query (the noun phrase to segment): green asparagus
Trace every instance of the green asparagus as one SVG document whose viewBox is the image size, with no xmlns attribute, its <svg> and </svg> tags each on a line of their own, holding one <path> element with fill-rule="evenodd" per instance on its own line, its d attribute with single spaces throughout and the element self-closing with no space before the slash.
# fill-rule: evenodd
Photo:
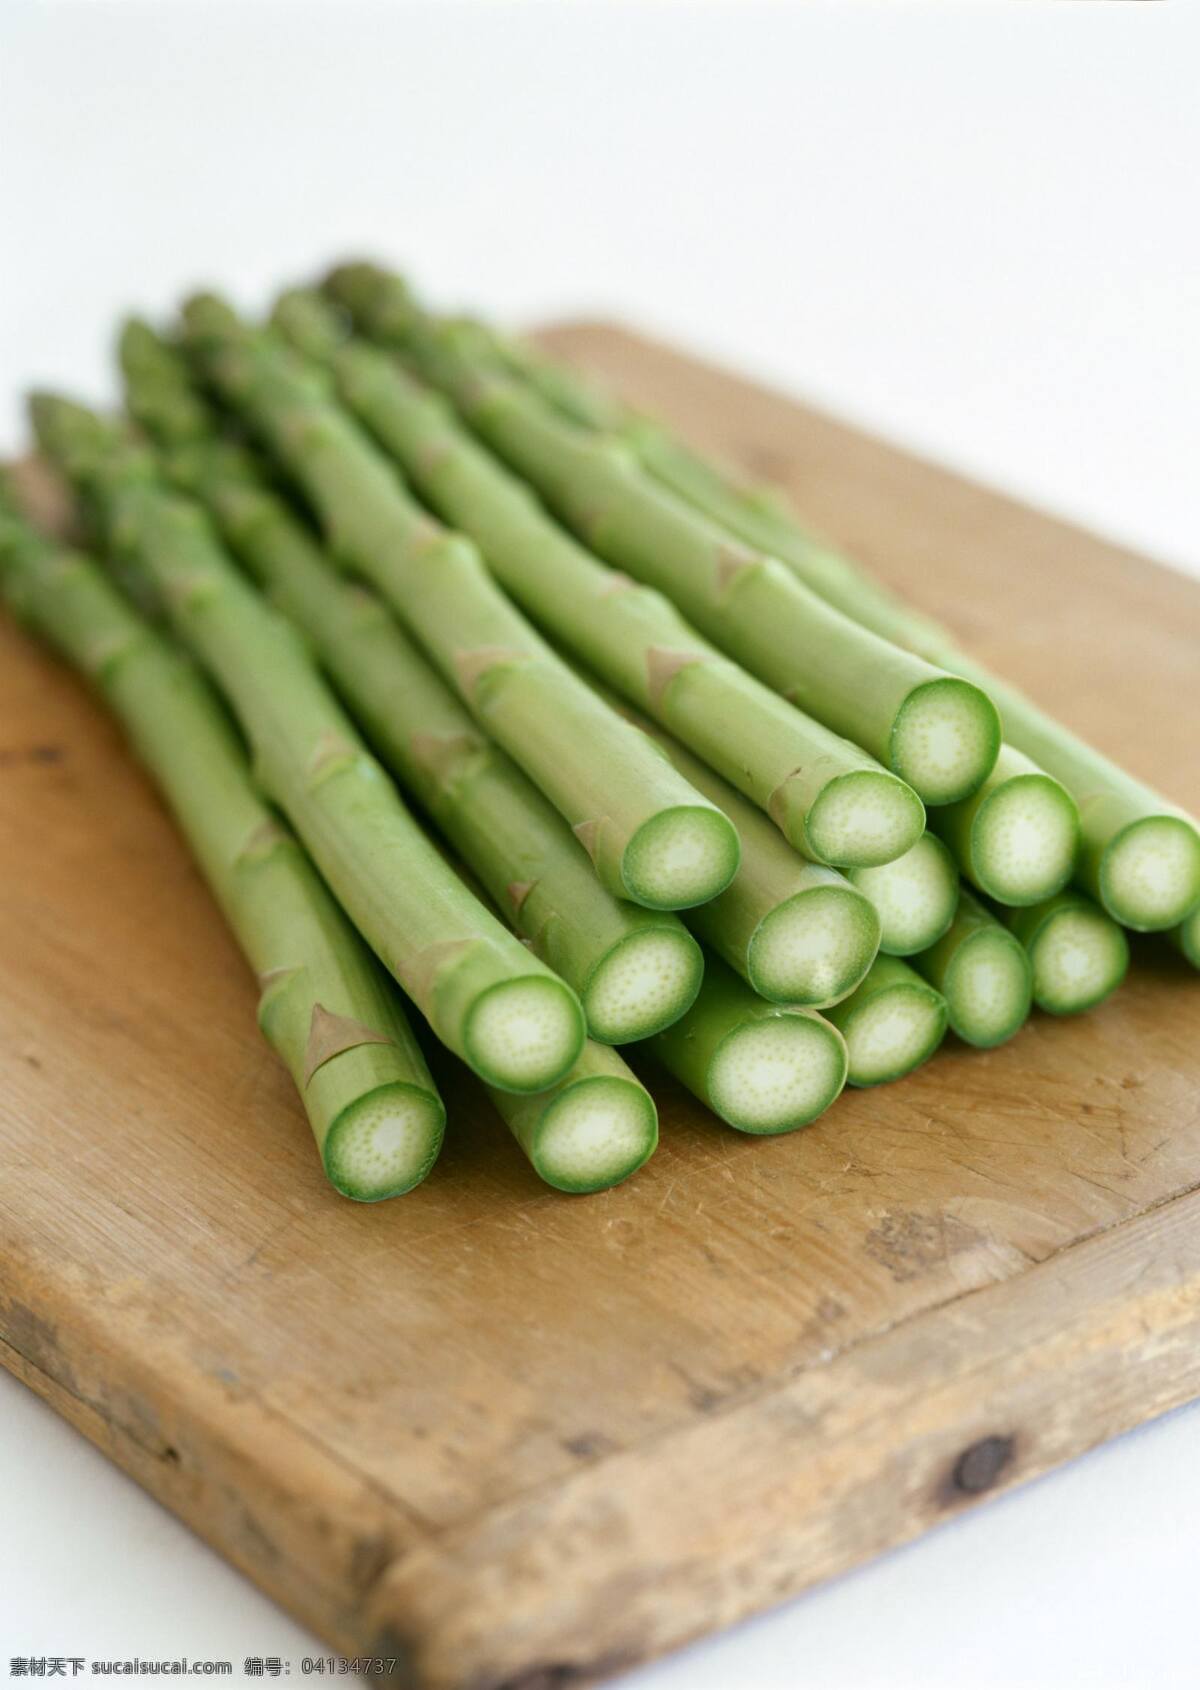
<svg viewBox="0 0 1200 1690">
<path fill-rule="evenodd" d="M 1013 1036 L 1028 1018 L 1032 999 L 1032 967 L 1022 943 L 964 888 L 961 892 L 955 918 L 947 932 L 935 945 L 913 958 L 913 966 L 945 997 L 950 1028 L 964 1041 L 979 1048 L 991 1048 Z"/>
<path fill-rule="evenodd" d="M 724 817 L 676 775 L 659 753 L 584 688 L 497 588 L 470 542 L 443 528 L 405 492 L 389 462 L 290 353 L 242 327 L 222 303 L 209 297 L 192 300 L 184 313 L 189 342 L 209 380 L 270 444 L 313 506 L 334 557 L 366 576 L 400 615 L 484 728 L 519 763 L 572 826 L 608 890 L 651 908 L 679 908 L 703 902 L 727 885 L 737 866 L 737 837 Z"/>
<path fill-rule="evenodd" d="M 947 844 L 967 879 L 978 889 L 1007 906 L 1036 904 L 1062 890 L 1073 876 L 1080 848 L 1079 809 L 1065 788 L 1013 747 L 1003 744 L 994 769 L 978 791 L 960 803 L 930 812 L 929 827 Z"/>
<path fill-rule="evenodd" d="M 575 1066 L 554 1088 L 534 1096 L 518 1096 L 492 1089 L 491 1098 L 539 1176 L 548 1184 L 567 1193 L 587 1193 L 607 1188 L 629 1177 L 648 1160 L 658 1142 L 657 1110 L 648 1092 L 616 1052 L 589 1040 Z"/>
<path fill-rule="evenodd" d="M 291 508 L 265 484 L 253 459 L 240 448 L 198 439 L 168 454 L 166 465 L 174 480 L 206 503 L 231 550 L 238 555 L 273 604 L 303 630 L 323 668 L 386 766 L 430 814 L 509 921 L 539 956 L 578 992 L 593 1039 L 619 1044 L 651 1035 L 683 1013 L 697 992 L 703 967 L 700 949 L 674 914 L 646 910 L 616 898 L 601 885 L 571 828 L 509 758 L 480 732 L 471 717 L 372 593 L 341 578 Z"/>
<path fill-rule="evenodd" d="M 521 375 L 571 420 L 624 438 L 649 473 L 739 540 L 776 558 L 829 603 L 880 636 L 974 682 L 987 691 L 1000 710 L 1006 740 L 1072 796 L 1082 817 L 1082 840 L 1075 878 L 1121 924 L 1139 931 L 1161 930 L 1177 924 L 1200 895 L 1200 834 L 1193 819 L 1062 726 L 1025 695 L 967 656 L 946 629 L 904 604 L 851 560 L 806 533 L 776 489 L 739 486 L 735 475 L 696 453 L 651 419 L 635 415 L 570 370 L 540 356 L 535 350 L 476 330 L 512 370 Z M 403 341 L 418 313 L 400 279 L 360 264 L 334 273 L 333 288 L 364 321 L 377 320 L 383 335 Z M 993 890 L 963 862 L 964 871 L 984 890 Z"/>
<path fill-rule="evenodd" d="M 857 1087 L 869 1087 L 899 1079 L 926 1061 L 940 1046 L 947 1027 L 947 1005 L 942 995 L 897 957 L 880 955 L 857 990 L 825 1013 L 845 1037 L 848 1053 L 848 1083 Z"/>
<path fill-rule="evenodd" d="M 294 289 L 277 303 L 274 319 L 305 353 L 326 355 L 344 401 L 395 457 L 416 490 L 438 513 L 477 542 L 497 580 L 549 635 L 640 710 L 650 715 L 772 816 L 792 844 L 812 860 L 840 865 L 887 862 L 913 844 L 923 823 L 922 805 L 911 789 L 858 749 L 802 713 L 717 651 L 688 625 L 666 598 L 600 563 L 551 518 L 523 484 L 465 429 L 446 401 L 403 371 L 394 358 L 360 340 L 341 344 L 329 307 L 318 297 Z"/>
<path fill-rule="evenodd" d="M 489 1082 L 514 1091 L 539 1091 L 557 1082 L 579 1056 L 584 1034 L 583 1014 L 573 992 L 470 895 L 407 813 L 379 764 L 371 757 L 288 624 L 266 605 L 220 547 L 200 508 L 164 487 L 148 454 L 125 440 L 118 429 L 68 401 L 41 394 L 30 405 L 38 438 L 88 497 L 113 549 L 131 557 L 152 582 L 177 632 L 209 669 L 228 698 L 252 748 L 255 773 L 265 793 L 285 812 L 351 919 L 446 1044 Z"/>
<path fill-rule="evenodd" d="M 666 593 L 707 637 L 792 702 L 873 755 L 914 788 L 927 803 L 951 803 L 978 789 L 996 761 L 1001 735 L 996 709 L 981 688 L 881 639 L 833 608 L 777 561 L 738 542 L 643 471 L 629 446 L 567 422 L 518 379 L 475 351 L 472 340 L 410 308 L 399 325 L 382 321 L 371 305 L 347 294 L 336 273 L 330 283 L 371 333 L 391 334 L 426 377 L 449 393 L 474 429 L 535 485 L 555 510 L 607 561 Z"/>
<path fill-rule="evenodd" d="M 793 1131 L 818 1118 L 843 1089 L 847 1070 L 846 1043 L 831 1022 L 812 1010 L 768 1004 L 714 957 L 708 957 L 701 992 L 688 1014 L 649 1042 L 649 1047 L 677 1078 L 727 1124 L 747 1134 L 775 1134 Z"/>
<path fill-rule="evenodd" d="M 259 1026 L 293 1078 L 331 1183 L 346 1196 L 370 1202 L 405 1192 L 424 1178 L 438 1156 L 445 1113 L 393 988 L 331 897 L 303 851 L 256 791 L 243 747 L 207 682 L 181 652 L 133 611 L 90 558 L 58 548 L 21 523 L 15 511 L 0 508 L 0 590 L 11 608 L 90 681 L 122 724 L 134 749 L 159 786 L 247 960 L 259 979 Z"/>
<path fill-rule="evenodd" d="M 957 867 L 946 846 L 933 833 L 926 833 L 904 856 L 882 867 L 849 871 L 848 879 L 872 901 L 881 921 L 880 950 L 886 954 L 907 956 L 928 948 L 949 928 L 957 907 L 960 881 Z"/>
<path fill-rule="evenodd" d="M 1032 967 L 1034 1004 L 1050 1014 L 1075 1014 L 1096 1006 L 1115 991 L 1124 978 L 1129 962 L 1129 944 L 1121 927 L 1088 897 L 1070 889 L 1038 904 L 1018 909 L 999 909 L 998 914 L 1027 950 Z"/>
</svg>

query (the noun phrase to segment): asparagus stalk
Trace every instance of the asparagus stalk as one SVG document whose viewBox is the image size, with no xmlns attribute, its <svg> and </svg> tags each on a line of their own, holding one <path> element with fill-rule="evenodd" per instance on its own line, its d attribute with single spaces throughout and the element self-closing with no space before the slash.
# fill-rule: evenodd
<svg viewBox="0 0 1200 1690">
<path fill-rule="evenodd" d="M 806 533 L 776 489 L 741 487 L 733 474 L 696 453 L 652 420 L 637 416 L 571 372 L 524 347 L 492 339 L 497 354 L 570 418 L 591 428 L 619 432 L 651 475 L 743 542 L 778 559 L 827 602 L 882 637 L 972 681 L 987 691 L 1000 710 L 1006 740 L 1070 794 L 1081 814 L 1082 830 L 1075 879 L 1118 922 L 1137 931 L 1161 931 L 1179 922 L 1200 895 L 1200 835 L 1194 820 L 1053 719 L 1027 696 L 963 653 L 947 630 L 906 605 L 851 560 Z M 334 274 L 333 289 L 362 319 L 379 321 L 382 334 L 404 340 L 416 311 L 400 280 L 359 264 Z M 967 877 L 1002 901 L 1017 902 L 991 886 L 960 856 Z"/>
<path fill-rule="evenodd" d="M 849 879 L 874 905 L 881 923 L 880 950 L 888 955 L 908 956 L 928 948 L 948 930 L 957 908 L 960 881 L 957 867 L 948 849 L 935 834 L 927 832 L 904 856 L 883 867 L 849 870 Z"/>
<path fill-rule="evenodd" d="M 829 605 L 777 561 L 744 545 L 646 474 L 625 442 L 595 436 L 559 416 L 529 388 L 473 349 L 473 337 L 440 328 L 423 314 L 409 308 L 398 339 L 426 376 L 449 393 L 474 429 L 536 486 L 562 518 L 609 562 L 664 592 L 707 637 L 799 707 L 878 758 L 929 803 L 952 803 L 976 791 L 996 761 L 1001 735 L 996 709 L 981 688 L 883 640 Z M 348 300 L 369 333 L 393 333 L 371 307 Z"/>
<path fill-rule="evenodd" d="M 137 754 L 157 783 L 260 984 L 259 1026 L 294 1080 L 331 1184 L 346 1196 L 369 1202 L 403 1193 L 425 1178 L 443 1141 L 444 1109 L 391 986 L 320 880 L 302 849 L 261 799 L 232 726 L 206 682 L 182 654 L 135 613 L 87 556 L 59 549 L 0 509 L 0 589 L 13 610 L 89 680 L 118 718 Z"/>
<path fill-rule="evenodd" d="M 964 1041 L 979 1048 L 992 1048 L 1013 1036 L 1028 1018 L 1032 997 L 1032 969 L 1028 955 L 1019 940 L 963 888 L 953 923 L 944 936 L 931 948 L 913 958 L 914 967 L 945 997 L 950 1028 Z"/>
<path fill-rule="evenodd" d="M 573 1069 L 553 1088 L 534 1096 L 519 1096 L 491 1089 L 492 1100 L 540 1178 L 556 1189 L 571 1193 L 588 1193 L 608 1188 L 633 1175 L 649 1158 L 658 1144 L 657 1111 L 650 1095 L 615 1051 L 589 1040 Z"/>
<path fill-rule="evenodd" d="M 199 508 L 163 487 L 147 454 L 125 442 L 115 428 L 67 401 L 41 394 L 31 404 L 39 440 L 91 499 L 113 549 L 129 554 L 152 580 L 176 631 L 208 668 L 229 700 L 252 749 L 256 777 L 265 792 L 288 816 L 334 893 L 370 945 L 425 1015 L 438 1037 L 485 1079 L 503 1089 L 534 1092 L 556 1083 L 578 1058 L 584 1035 L 583 1013 L 571 990 L 517 940 L 465 889 L 403 807 L 393 787 L 326 686 L 290 626 L 266 605 L 222 550 Z"/>
<path fill-rule="evenodd" d="M 775 1134 L 793 1131 L 812 1122 L 833 1102 L 845 1084 L 847 1064 L 845 1040 L 831 1023 L 813 1010 L 769 1004 L 755 995 L 745 983 L 713 957 L 709 957 L 700 994 L 688 1014 L 648 1043 L 665 1067 L 727 1124 L 748 1134 Z"/>
<path fill-rule="evenodd" d="M 388 461 L 286 351 L 243 329 L 219 301 L 192 300 L 185 314 L 190 342 L 219 392 L 264 436 L 312 503 L 333 554 L 368 578 L 401 616 L 484 728 L 520 764 L 574 829 L 607 889 L 650 908 L 679 908 L 703 902 L 727 885 L 737 866 L 737 839 L 726 819 L 680 779 L 661 756 L 578 681 L 493 583 L 472 543 L 443 528 L 403 490 Z"/>
<path fill-rule="evenodd" d="M 930 1058 L 943 1041 L 947 1023 L 947 1006 L 944 997 L 897 957 L 881 955 L 854 993 L 825 1012 L 845 1038 L 848 1054 L 848 1083 L 857 1087 L 867 1087 L 900 1079 Z"/>
<path fill-rule="evenodd" d="M 929 825 L 949 846 L 968 881 L 1000 903 L 1008 905 L 1034 905 L 1062 890 L 1072 877 L 1080 849 L 1080 819 L 1077 804 L 1064 787 L 1012 746 L 1002 745 L 995 767 L 977 792 L 959 803 L 930 812 Z"/>
<path fill-rule="evenodd" d="M 1072 890 L 1029 907 L 1002 909 L 999 914 L 1027 951 L 1032 967 L 1034 1001 L 1042 1010 L 1055 1015 L 1075 1014 L 1096 1006 L 1115 991 L 1125 976 L 1129 960 L 1129 945 L 1122 928 L 1089 898 Z"/>
<path fill-rule="evenodd" d="M 800 859 L 759 811 L 661 729 L 630 712 L 630 718 L 655 739 L 680 773 L 722 809 L 736 828 L 741 848 L 739 868 L 730 886 L 714 900 L 686 914 L 689 926 L 762 998 L 798 1007 L 825 1007 L 853 990 L 872 963 L 879 945 L 880 921 L 870 900 L 836 871 Z"/>
<path fill-rule="evenodd" d="M 291 508 L 263 482 L 246 452 L 219 442 L 198 440 L 171 453 L 166 464 L 174 480 L 205 503 L 231 550 L 239 556 L 274 605 L 303 630 L 322 666 L 384 763 L 435 820 L 495 903 L 540 958 L 577 990 L 592 1038 L 611 1045 L 647 1037 L 677 1018 L 695 998 L 704 963 L 698 946 L 674 914 L 650 911 L 615 898 L 597 879 L 585 852 L 563 819 L 503 751 L 491 743 L 375 596 L 341 578 Z"/>
<path fill-rule="evenodd" d="M 341 344 L 331 309 L 319 296 L 294 289 L 277 303 L 274 320 L 303 352 L 328 359 L 343 400 L 395 458 L 424 500 L 479 545 L 496 579 L 560 646 L 681 740 L 774 818 L 790 842 L 811 860 L 838 865 L 884 862 L 904 852 L 920 833 L 923 807 L 911 789 L 858 749 L 790 705 L 704 640 L 660 593 L 638 585 L 599 562 L 549 516 L 525 485 L 470 435 L 444 399 L 414 379 L 388 354 L 362 341 Z"/>
<path fill-rule="evenodd" d="M 124 321 L 118 339 L 118 355 L 124 381 L 127 410 L 145 433 L 156 442 L 178 446 L 191 442 L 205 442 L 212 437 L 216 420 L 210 403 L 197 391 L 183 355 L 148 324 L 137 317 Z"/>
<path fill-rule="evenodd" d="M 1008 739 L 1063 785 L 1077 802 L 1081 819 L 1081 847 L 1076 870 L 1076 882 L 1122 924 L 1136 931 L 1156 931 L 1174 926 L 1200 897 L 1200 834 L 1195 821 L 1054 721 L 1013 687 L 988 677 L 988 685 L 1002 713 Z M 956 668 L 974 678 L 984 676 L 983 668 L 958 654 Z"/>
</svg>

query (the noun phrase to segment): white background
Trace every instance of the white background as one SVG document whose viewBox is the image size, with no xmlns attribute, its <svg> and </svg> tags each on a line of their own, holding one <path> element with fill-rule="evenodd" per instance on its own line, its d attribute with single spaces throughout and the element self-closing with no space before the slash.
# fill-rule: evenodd
<svg viewBox="0 0 1200 1690">
<path fill-rule="evenodd" d="M 890 6 L 620 4 L 620 0 L 390 6 L 22 4 L 0 7 L 0 448 L 22 439 L 19 389 L 36 380 L 104 396 L 112 320 L 130 305 L 164 314 L 184 287 L 212 279 L 249 305 L 342 252 L 377 252 L 410 267 L 431 294 L 525 322 L 578 312 L 612 314 L 683 341 L 1200 574 L 1200 259 L 1197 11 L 1185 4 Z M 892 1690 L 1068 1690 L 1200 1686 L 1195 1604 L 1200 1522 L 1200 1411 L 1182 1412 L 766 1618 L 629 1677 L 636 1690 Z M 0 1673 L 12 1654 L 277 1654 L 298 1661 L 316 1645 L 5 1374 L 0 1377 Z"/>
</svg>

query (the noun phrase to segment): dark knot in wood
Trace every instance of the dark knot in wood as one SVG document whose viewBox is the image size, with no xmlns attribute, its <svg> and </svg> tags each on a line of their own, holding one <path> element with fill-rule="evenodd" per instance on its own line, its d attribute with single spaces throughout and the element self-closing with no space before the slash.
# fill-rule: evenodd
<svg viewBox="0 0 1200 1690">
<path fill-rule="evenodd" d="M 970 1446 L 960 1455 L 953 1469 L 952 1490 L 965 1495 L 976 1495 L 991 1489 L 1014 1457 L 1015 1441 L 1011 1436 L 990 1435 Z"/>
</svg>

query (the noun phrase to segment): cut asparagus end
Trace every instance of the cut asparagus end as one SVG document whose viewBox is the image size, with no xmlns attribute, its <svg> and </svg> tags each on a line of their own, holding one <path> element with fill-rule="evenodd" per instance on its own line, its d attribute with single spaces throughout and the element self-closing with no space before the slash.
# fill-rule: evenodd
<svg viewBox="0 0 1200 1690">
<path fill-rule="evenodd" d="M 1073 800 L 1057 781 L 1042 773 L 1030 773 L 1007 780 L 983 801 L 972 824 L 971 859 L 975 880 L 982 889 L 999 902 L 1016 906 L 1032 904 L 1054 895 L 1066 885 L 1074 869 L 1079 843 L 1078 811 Z"/>
<path fill-rule="evenodd" d="M 1129 947 L 1122 928 L 1096 907 L 1080 903 L 1052 910 L 1027 943 L 1033 970 L 1033 999 L 1041 1009 L 1056 1015 L 1074 1014 L 1098 1005 L 1122 983 L 1129 961 Z"/>
<path fill-rule="evenodd" d="M 629 899 L 651 909 L 683 909 L 709 901 L 730 883 L 738 867 L 740 848 L 737 833 L 729 819 L 715 807 L 679 807 L 657 814 L 639 828 L 627 846 L 622 861 L 622 879 Z"/>
<path fill-rule="evenodd" d="M 697 943 L 685 929 L 674 927 L 634 932 L 609 951 L 596 966 L 581 995 L 590 1036 L 605 1044 L 616 1045 L 648 1037 L 677 1021 L 694 1002 L 703 976 L 703 956 Z"/>
<path fill-rule="evenodd" d="M 891 731 L 890 767 L 929 804 L 948 804 L 969 796 L 983 783 L 996 761 L 1001 741 L 1001 723 L 993 702 L 977 685 L 956 676 L 946 676 L 919 685 L 905 698 Z"/>
<path fill-rule="evenodd" d="M 925 824 L 924 808 L 915 791 L 901 779 L 882 770 L 861 769 L 835 778 L 824 787 L 806 815 L 807 844 L 819 860 L 836 867 L 883 864 L 903 854 L 920 836 Z"/>
<path fill-rule="evenodd" d="M 946 1004 L 940 993 L 915 976 L 910 980 L 897 980 L 869 994 L 847 1014 L 841 1025 L 848 1049 L 848 1084 L 862 1088 L 894 1081 L 910 1073 L 934 1054 L 943 1040 L 947 1023 Z"/>
<path fill-rule="evenodd" d="M 1174 926 L 1185 917 L 1200 896 L 1200 835 L 1189 821 L 1177 816 L 1155 815 L 1134 822 L 1120 832 L 1107 848 L 1100 865 L 1099 887 L 1102 904 L 1114 919 L 1136 931 L 1158 931 Z"/>
<path fill-rule="evenodd" d="M 813 1007 L 833 1003 L 853 990 L 866 973 L 878 949 L 880 922 L 868 899 L 848 885 L 813 887 L 795 894 L 765 916 L 750 940 L 747 959 L 750 982 L 760 995 L 772 1001 Z"/>
<path fill-rule="evenodd" d="M 327 1175 L 338 1192 L 357 1201 L 373 1202 L 403 1194 L 422 1181 L 438 1155 L 444 1128 L 445 1113 L 436 1094 L 397 1081 L 377 1088 L 347 1106 L 332 1124 L 323 1147 Z"/>
<path fill-rule="evenodd" d="M 948 848 L 934 835 L 925 833 L 906 854 L 885 866 L 849 870 L 850 881 L 873 902 L 881 923 L 880 949 L 885 955 L 908 956 L 927 948 L 946 932 L 954 916 L 959 894 L 959 874 Z"/>
<path fill-rule="evenodd" d="M 657 1114 L 651 1097 L 632 1077 L 602 1075 L 587 1077 L 565 1086 L 547 1107 L 533 1135 L 530 1154 L 534 1168 L 545 1182 L 565 1192 L 586 1193 L 604 1189 L 626 1179 L 645 1163 L 656 1147 L 658 1138 Z"/>
<path fill-rule="evenodd" d="M 468 1015 L 464 1036 L 466 1060 L 487 1083 L 513 1093 L 529 1093 L 549 1089 L 564 1076 L 579 1056 L 586 1033 L 580 1002 L 565 984 L 549 975 L 537 975 L 501 982 L 480 995 Z"/>
<path fill-rule="evenodd" d="M 784 1011 L 744 1022 L 724 1037 L 714 1054 L 706 1083 L 711 1108 L 728 1124 L 746 1133 L 773 1134 L 791 1132 L 814 1121 L 836 1098 L 846 1081 L 847 1061 L 845 1042 L 835 1028 L 811 1011 Z"/>
<path fill-rule="evenodd" d="M 1027 1019 L 1032 1001 L 1032 969 L 1026 952 L 1014 935 L 997 924 L 974 932 L 960 944 L 948 966 L 943 987 L 950 1027 L 962 1040 L 979 1048 L 989 1048 L 1010 1039 Z"/>
</svg>

